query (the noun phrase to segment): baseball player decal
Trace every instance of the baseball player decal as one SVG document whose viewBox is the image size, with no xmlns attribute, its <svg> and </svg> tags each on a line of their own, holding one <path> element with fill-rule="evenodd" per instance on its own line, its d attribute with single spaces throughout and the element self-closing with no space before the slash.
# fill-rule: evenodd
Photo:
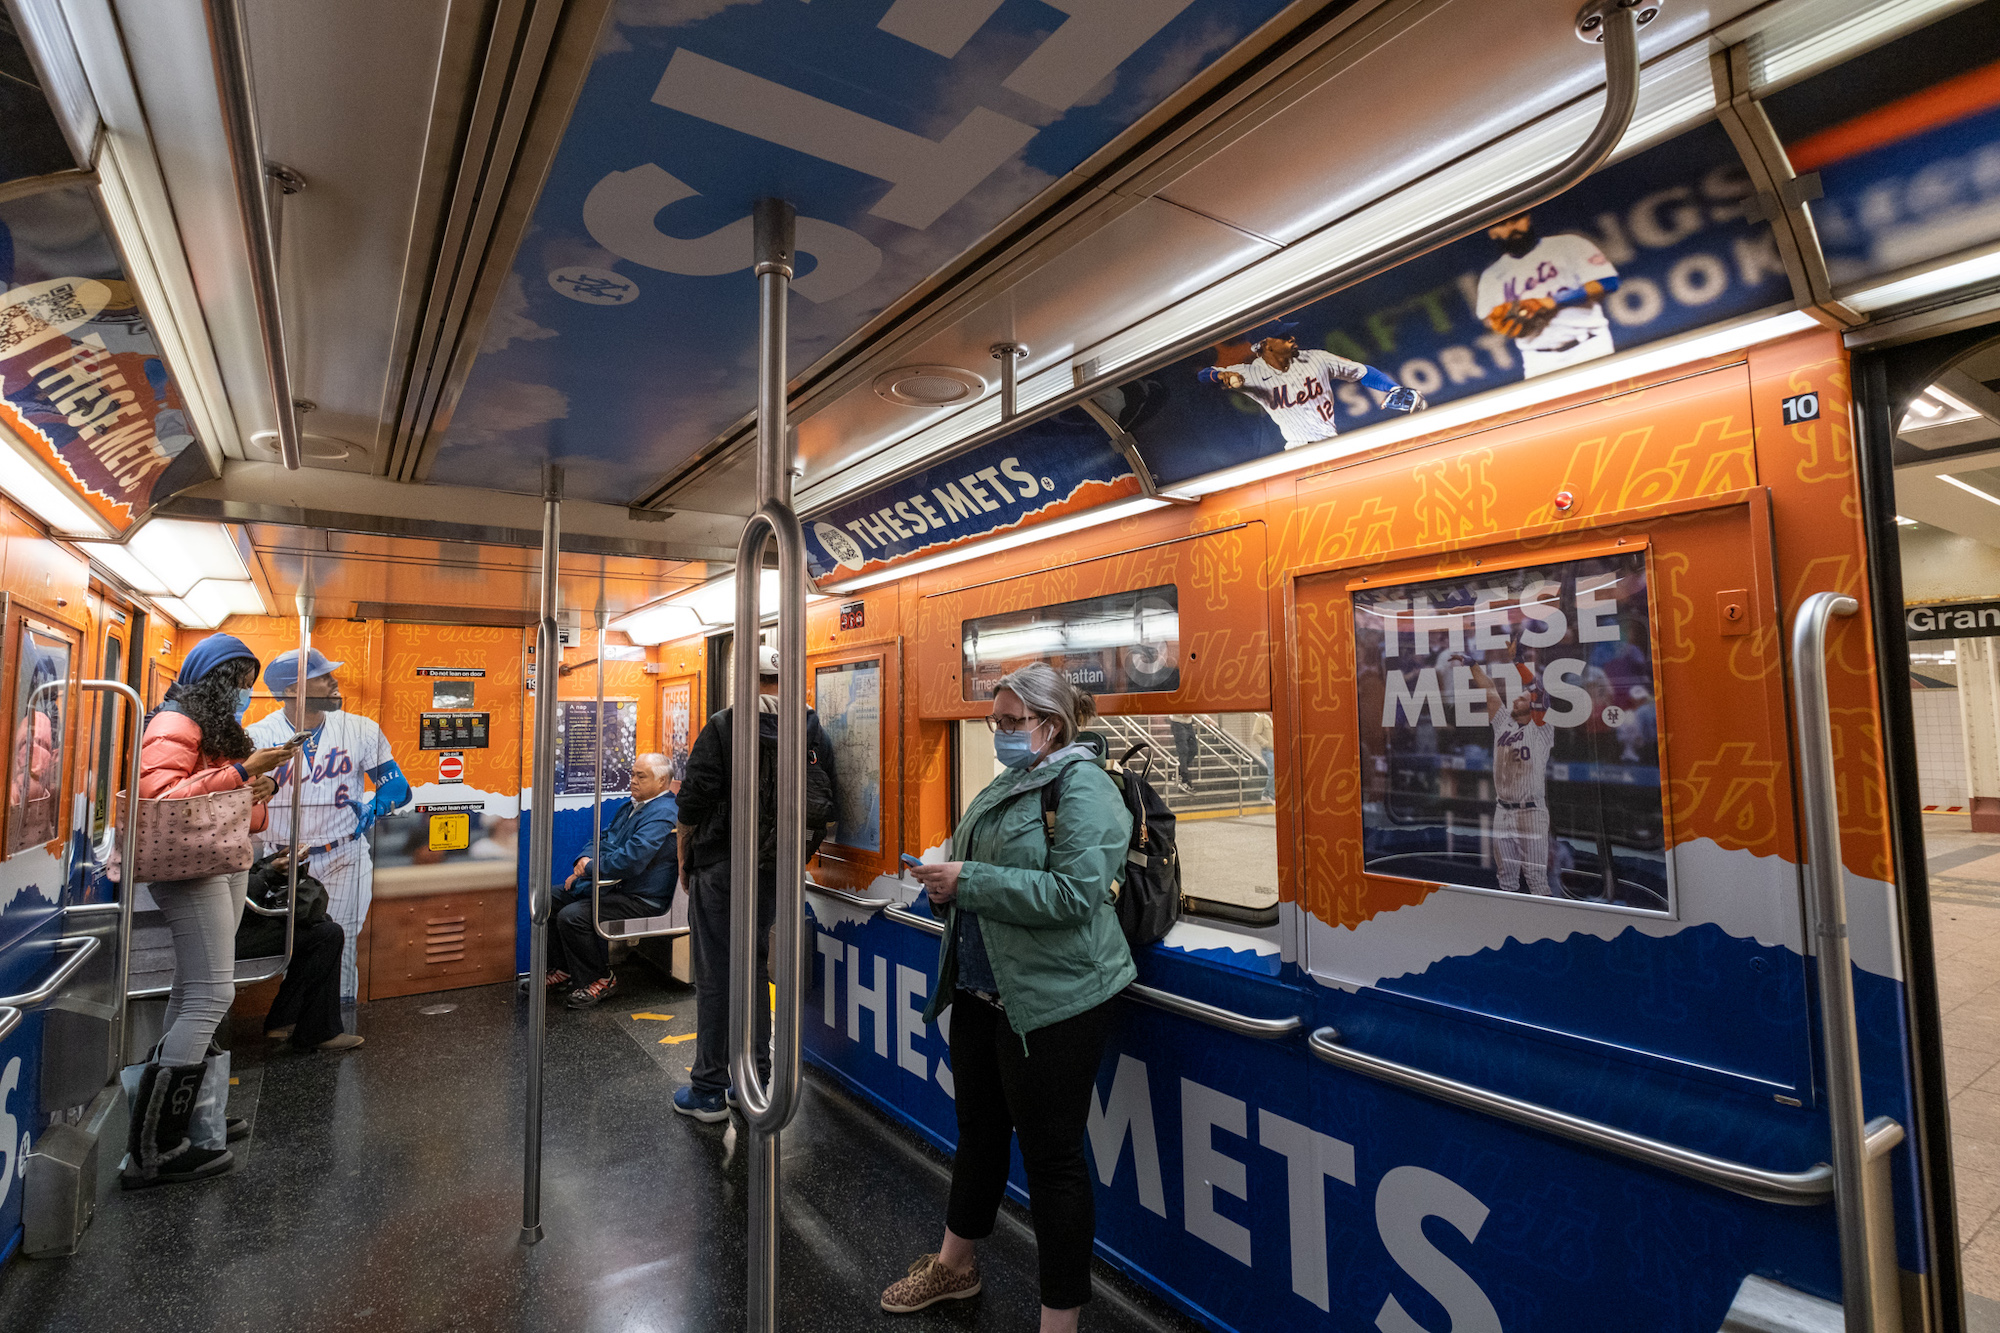
<svg viewBox="0 0 2000 1333">
<path fill-rule="evenodd" d="M 1521 687 L 1509 704 L 1499 686 L 1478 663 L 1459 653 L 1448 654 L 1448 661 L 1467 665 L 1473 685 L 1483 691 L 1493 733 L 1493 784 L 1495 796 L 1492 833 L 1500 889 L 1517 893 L 1524 874 L 1529 892 L 1539 896 L 1557 896 L 1549 883 L 1551 817 L 1547 797 L 1547 770 L 1556 735 L 1555 725 L 1547 720 L 1549 698 L 1537 683 L 1533 667 L 1525 660 L 1526 650 L 1517 641 L 1509 669 L 1518 675 Z"/>
<path fill-rule="evenodd" d="M 1299 349 L 1296 337 L 1297 323 L 1274 320 L 1247 334 L 1253 356 L 1248 362 L 1203 367 L 1196 378 L 1241 393 L 1255 400 L 1281 429 L 1287 450 L 1336 436 L 1334 383 L 1356 383 L 1387 395 L 1382 406 L 1405 414 L 1421 410 L 1427 405 L 1419 391 L 1400 385 L 1379 369 L 1319 349 Z"/>
<path fill-rule="evenodd" d="M 300 840 L 302 854 L 327 891 L 329 913 L 347 934 L 341 973 L 342 1002 L 355 1000 L 358 990 L 355 944 L 372 900 L 373 866 L 367 832 L 378 818 L 410 800 L 412 790 L 397 765 L 381 728 L 375 721 L 344 711 L 335 671 L 342 665 L 313 650 L 307 660 Z M 263 673 L 266 686 L 285 701 L 282 709 L 245 728 L 257 746 L 278 746 L 297 730 L 297 651 L 277 655 Z M 259 837 L 271 851 L 288 845 L 291 835 L 290 783 L 299 764 L 289 764 L 277 772 L 278 792 L 270 804 L 269 825 Z"/>
<path fill-rule="evenodd" d="M 1602 302 L 1619 287 L 1619 276 L 1595 242 L 1572 232 L 1543 237 L 1535 231 L 1531 214 L 1524 213 L 1491 227 L 1487 233 L 1505 252 L 1481 273 L 1475 300 L 1476 310 L 1489 329 L 1515 340 L 1525 379 L 1610 354 L 1616 350 Z"/>
</svg>

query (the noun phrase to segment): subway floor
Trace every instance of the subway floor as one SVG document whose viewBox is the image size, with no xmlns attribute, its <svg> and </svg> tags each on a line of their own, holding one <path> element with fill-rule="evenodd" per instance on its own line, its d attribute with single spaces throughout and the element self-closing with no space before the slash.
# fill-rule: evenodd
<svg viewBox="0 0 2000 1333">
<path fill-rule="evenodd" d="M 1924 823 L 1945 1050 L 1945 1073 L 1949 1089 L 1959 1228 L 1969 1328 L 1976 1333 L 2000 1333 L 2000 834 L 1973 834 L 1966 814 L 1926 814 Z"/>
</svg>

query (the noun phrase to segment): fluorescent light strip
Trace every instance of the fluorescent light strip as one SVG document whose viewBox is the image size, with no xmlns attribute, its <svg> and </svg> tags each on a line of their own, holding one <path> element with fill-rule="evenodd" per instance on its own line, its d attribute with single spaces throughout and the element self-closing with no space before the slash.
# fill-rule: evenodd
<svg viewBox="0 0 2000 1333">
<path fill-rule="evenodd" d="M 1681 338 L 1619 354 L 1358 430 L 1321 443 L 1264 457 L 1163 488 L 1173 495 L 1195 498 L 1291 472 L 1300 471 L 1350 455 L 1469 424 L 1617 382 L 1652 374 L 1675 366 L 1734 351 L 1819 325 L 1808 315 L 1795 311 L 1774 315 L 1754 316 Z"/>
<path fill-rule="evenodd" d="M 1869 313 L 2000 276 L 2000 245 L 1963 260 L 1874 287 L 1841 296 L 1842 301 L 1860 311 Z"/>
<path fill-rule="evenodd" d="M 955 549 L 827 586 L 828 596 L 841 596 L 886 582 L 916 575 L 1035 542 L 1053 538 L 1162 507 L 1169 502 L 1157 498 L 1141 496 L 1089 510 L 982 542 Z"/>
<path fill-rule="evenodd" d="M 1955 477 L 1947 474 L 1936 474 L 1938 480 L 1957 488 L 1989 503 L 2000 506 L 2000 498 L 1962 481 Z"/>
<path fill-rule="evenodd" d="M 1918 526 L 1918 520 L 1910 519 L 1899 514 L 1895 516 L 1895 521 L 1898 526 Z"/>
<path fill-rule="evenodd" d="M 733 572 L 643 606 L 608 621 L 607 628 L 620 631 L 638 643 L 650 645 L 682 637 L 690 637 L 716 627 L 732 625 L 735 618 L 736 577 Z M 779 572 L 774 569 L 763 569 L 759 582 L 760 619 L 774 615 L 780 592 Z M 825 600 L 825 595 L 814 591 L 808 583 L 806 602 Z M 678 620 L 682 628 L 669 628 Z"/>
<path fill-rule="evenodd" d="M 0 426 L 0 489 L 38 517 L 55 532 L 68 535 L 107 536 L 111 526 L 66 486 L 50 475 L 48 465 L 9 429 Z"/>
</svg>

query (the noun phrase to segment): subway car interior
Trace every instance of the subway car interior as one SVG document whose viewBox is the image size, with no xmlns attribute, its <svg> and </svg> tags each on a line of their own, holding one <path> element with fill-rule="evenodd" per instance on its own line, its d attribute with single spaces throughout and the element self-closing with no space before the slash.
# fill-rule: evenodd
<svg viewBox="0 0 2000 1333">
<path fill-rule="evenodd" d="M 2000 0 L 930 0 L 0 0 L 0 1314 L 4 1330 L 1155 1330 L 1429 1333 L 2000 1333 Z"/>
</svg>

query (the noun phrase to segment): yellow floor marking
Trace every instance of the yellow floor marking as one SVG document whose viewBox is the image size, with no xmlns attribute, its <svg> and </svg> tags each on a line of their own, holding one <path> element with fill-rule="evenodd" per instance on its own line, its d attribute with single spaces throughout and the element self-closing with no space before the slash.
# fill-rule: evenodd
<svg viewBox="0 0 2000 1333">
<path fill-rule="evenodd" d="M 631 1013 L 631 1019 L 636 1020 L 673 1021 L 675 1016 L 670 1014 L 664 1014 L 648 1012 Z"/>
<path fill-rule="evenodd" d="M 775 1011 L 777 1001 L 775 983 L 771 983 L 769 988 L 771 1004 Z"/>
<path fill-rule="evenodd" d="M 660 1038 L 657 1044 L 676 1044 L 694 1040 L 697 1034 L 680 1034 Z"/>
</svg>

